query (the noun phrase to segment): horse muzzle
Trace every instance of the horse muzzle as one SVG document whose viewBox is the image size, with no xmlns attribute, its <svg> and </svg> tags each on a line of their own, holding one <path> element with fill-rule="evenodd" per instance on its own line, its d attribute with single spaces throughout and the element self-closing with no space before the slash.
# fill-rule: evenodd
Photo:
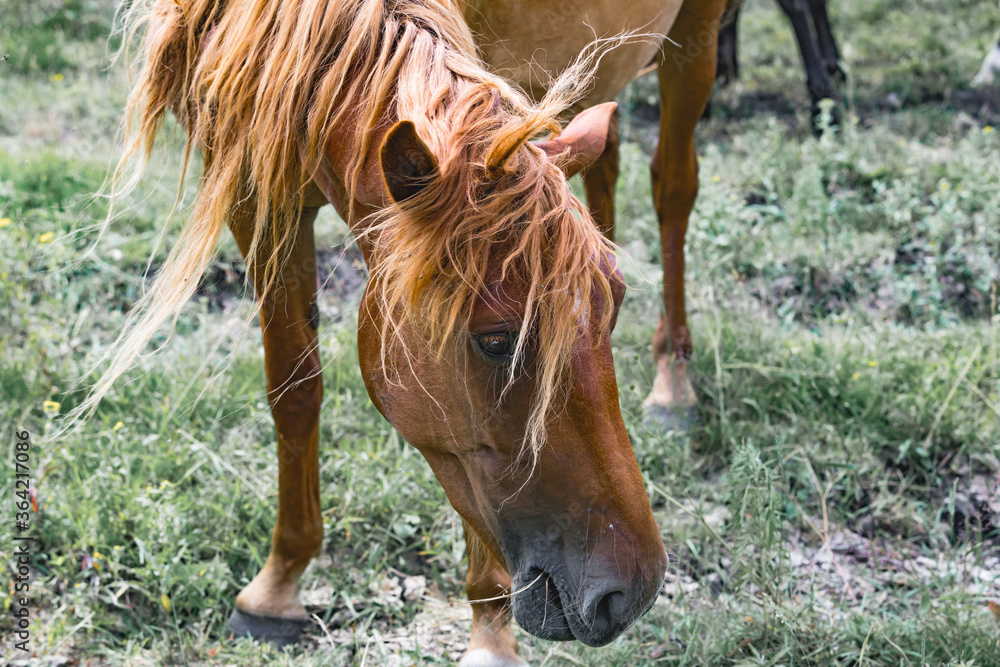
<svg viewBox="0 0 1000 667">
<path fill-rule="evenodd" d="M 649 610 L 659 594 L 666 569 L 665 552 L 662 560 L 649 571 L 637 569 L 628 577 L 607 573 L 584 576 L 574 582 L 568 574 L 569 567 L 553 565 L 524 567 L 514 576 L 512 584 L 512 611 L 517 622 L 526 631 L 542 639 L 557 641 L 577 640 L 586 645 L 596 647 L 610 643 Z"/>
</svg>

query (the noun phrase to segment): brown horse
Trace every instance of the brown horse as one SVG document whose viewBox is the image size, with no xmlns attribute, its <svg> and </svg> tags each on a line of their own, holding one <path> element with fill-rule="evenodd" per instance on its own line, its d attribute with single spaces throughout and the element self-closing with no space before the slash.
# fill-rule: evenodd
<svg viewBox="0 0 1000 667">
<path fill-rule="evenodd" d="M 667 561 L 620 411 L 609 339 L 624 292 L 611 245 L 618 144 L 612 98 L 648 64 L 658 63 L 663 115 L 653 171 L 655 205 L 662 223 L 665 311 L 654 339 L 657 376 L 647 404 L 666 416 L 685 413 L 696 401 L 685 371 L 691 345 L 683 309 L 683 235 L 698 186 L 693 132 L 713 85 L 718 25 L 726 0 L 596 0 L 504 2 L 437 0 L 157 0 L 133 6 L 126 29 L 145 21 L 144 63 L 126 112 L 129 141 L 116 181 L 123 181 L 132 156 L 148 157 L 160 123 L 168 109 L 180 119 L 205 163 L 194 210 L 164 268 L 115 347 L 114 362 L 85 407 L 91 407 L 194 290 L 226 223 L 244 255 L 260 305 L 268 388 L 279 444 L 279 501 L 271 553 L 259 574 L 238 594 L 231 629 L 280 642 L 294 637 L 307 616 L 297 597 L 298 579 L 323 542 L 317 455 L 322 382 L 317 342 L 315 247 L 312 226 L 318 207 L 331 202 L 357 237 L 372 276 L 360 306 L 358 336 L 361 370 L 374 405 L 427 460 L 465 524 L 469 563 L 467 590 L 473 609 L 472 638 L 463 665 L 520 665 L 509 616 L 534 635 L 600 645 L 611 641 L 653 604 Z M 590 210 L 570 195 L 567 178 L 583 169 Z M 626 31 L 669 35 L 669 39 L 622 40 Z M 569 110 L 578 114 L 561 132 L 558 120 Z"/>
</svg>

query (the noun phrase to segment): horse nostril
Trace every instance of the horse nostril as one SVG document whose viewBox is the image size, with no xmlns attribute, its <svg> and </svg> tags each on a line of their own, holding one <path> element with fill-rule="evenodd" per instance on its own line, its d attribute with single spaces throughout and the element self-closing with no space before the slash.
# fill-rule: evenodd
<svg viewBox="0 0 1000 667">
<path fill-rule="evenodd" d="M 615 631 L 622 623 L 622 613 L 625 609 L 625 594 L 620 591 L 613 591 L 604 595 L 597 603 L 595 607 L 593 621 L 593 630 L 602 635 Z"/>
</svg>

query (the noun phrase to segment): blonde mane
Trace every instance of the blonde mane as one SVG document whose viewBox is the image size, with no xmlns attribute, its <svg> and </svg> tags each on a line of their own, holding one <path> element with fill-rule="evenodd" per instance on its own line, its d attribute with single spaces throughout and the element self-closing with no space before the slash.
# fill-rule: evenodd
<svg viewBox="0 0 1000 667">
<path fill-rule="evenodd" d="M 614 248 L 597 230 L 584 206 L 571 194 L 562 171 L 528 139 L 560 129 L 558 118 L 586 91 L 601 53 L 622 40 L 598 42 L 550 86 L 550 92 L 538 104 L 482 66 L 458 5 L 449 0 L 157 0 L 132 6 L 122 24 L 129 41 L 147 21 L 143 64 L 126 109 L 124 154 L 115 175 L 112 195 L 117 198 L 135 186 L 167 110 L 172 110 L 188 130 L 187 152 L 199 147 L 203 155 L 203 173 L 191 216 L 150 291 L 142 299 L 110 353 L 111 363 L 80 411 L 92 411 L 116 378 L 130 366 L 159 327 L 175 318 L 213 258 L 223 224 L 237 207 L 256 201 L 252 251 L 267 250 L 262 298 L 273 288 L 301 214 L 304 192 L 334 135 L 347 152 L 347 174 L 342 174 L 350 196 L 359 189 L 378 129 L 398 120 L 411 120 L 440 163 L 440 175 L 416 197 L 380 211 L 362 225 L 348 221 L 372 243 L 372 290 L 386 319 L 381 333 L 384 354 L 399 341 L 402 328 L 415 325 L 438 355 L 467 331 L 474 303 L 492 281 L 510 279 L 526 286 L 524 324 L 516 341 L 516 359 L 531 345 L 537 362 L 535 392 L 525 437 L 534 452 L 541 444 L 573 350 L 592 315 L 593 296 L 610 305 L 611 287 L 600 266 Z M 602 324 L 607 325 L 612 309 L 604 307 Z"/>
</svg>

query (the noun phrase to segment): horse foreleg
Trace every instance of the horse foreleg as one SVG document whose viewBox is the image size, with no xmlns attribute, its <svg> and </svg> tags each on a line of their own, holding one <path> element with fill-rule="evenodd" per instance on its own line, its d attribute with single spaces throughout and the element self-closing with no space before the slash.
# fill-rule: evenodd
<svg viewBox="0 0 1000 667">
<path fill-rule="evenodd" d="M 469 648 L 459 663 L 459 667 L 521 667 L 527 664 L 518 656 L 518 647 L 511 624 L 511 616 L 509 595 L 511 583 L 510 576 L 488 551 L 474 531 L 465 523 L 464 529 L 469 566 L 466 582 L 467 595 L 472 605 L 473 615 Z M 478 604 L 475 600 L 487 600 Z"/>
<path fill-rule="evenodd" d="M 687 373 L 687 362 L 692 352 L 692 343 L 686 319 L 684 283 L 684 243 L 688 221 L 698 190 L 698 167 L 694 141 L 695 128 L 710 96 L 716 71 L 718 25 L 726 4 L 723 0 L 702 4 L 697 13 L 689 9 L 690 2 L 685 3 L 664 45 L 664 60 L 659 69 L 660 102 L 661 106 L 660 135 L 652 165 L 653 198 L 660 226 L 663 272 L 663 291 L 665 314 L 660 320 L 652 343 L 657 369 L 651 394 L 646 399 L 648 413 L 667 429 L 687 430 L 697 400 Z M 696 50 L 682 46 L 691 43 L 704 44 L 704 48 Z"/>
<path fill-rule="evenodd" d="M 305 609 L 298 599 L 298 579 L 322 544 L 323 526 L 320 508 L 318 446 L 319 416 L 323 390 L 314 311 L 317 285 L 313 227 L 317 209 L 305 209 L 286 263 L 261 303 L 260 317 L 264 343 L 268 396 L 277 432 L 278 468 L 278 506 L 271 551 L 262 569 L 238 595 L 229 627 L 234 633 L 282 644 L 295 640 L 307 618 Z M 255 287 L 260 295 L 264 287 L 264 265 L 271 251 L 270 246 L 259 248 L 248 262 Z M 249 218 L 236 216 L 230 226 L 245 258 L 250 249 L 252 230 Z"/>
<path fill-rule="evenodd" d="M 598 227 L 609 240 L 614 240 L 615 216 L 614 206 L 615 200 L 615 189 L 619 171 L 619 149 L 618 114 L 617 109 L 612 116 L 605 150 L 598 158 L 583 174 L 583 178 L 589 209 L 594 220 Z"/>
</svg>

